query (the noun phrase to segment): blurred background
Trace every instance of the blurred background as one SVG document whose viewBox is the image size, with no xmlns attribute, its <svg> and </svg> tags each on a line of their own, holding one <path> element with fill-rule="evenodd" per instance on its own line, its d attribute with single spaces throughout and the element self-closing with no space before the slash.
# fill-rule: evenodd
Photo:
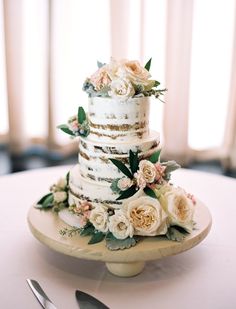
<svg viewBox="0 0 236 309">
<path fill-rule="evenodd" d="M 76 114 L 79 104 L 87 108 L 87 96 L 82 90 L 83 80 L 95 71 L 97 61 L 108 62 L 111 56 L 115 58 L 124 58 L 139 60 L 143 65 L 152 57 L 151 74 L 168 90 L 163 103 L 154 99 L 151 105 L 151 128 L 161 132 L 161 140 L 163 151 L 163 159 L 175 159 L 185 167 L 200 169 L 236 177 L 236 0 L 230 0 L 58 0 L 0 0 L 0 175 L 23 170 L 63 164 L 74 164 L 77 160 L 77 141 L 70 139 L 55 127 L 59 124 L 65 123 L 70 116 Z"/>
</svg>

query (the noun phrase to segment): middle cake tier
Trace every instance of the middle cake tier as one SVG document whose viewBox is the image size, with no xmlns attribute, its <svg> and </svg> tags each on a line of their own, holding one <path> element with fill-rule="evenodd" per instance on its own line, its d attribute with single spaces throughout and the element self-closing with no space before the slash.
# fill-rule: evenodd
<svg viewBox="0 0 236 309">
<path fill-rule="evenodd" d="M 79 164 L 79 173 L 83 178 L 100 183 L 105 183 L 103 184 L 111 183 L 115 179 L 120 178 L 124 176 L 118 169 L 111 161 L 110 159 L 116 159 L 121 161 L 125 164 L 128 164 L 129 160 L 129 151 L 137 152 L 139 157 L 143 159 L 151 156 L 158 148 L 160 141 L 159 132 L 151 131 L 148 137 L 140 140 L 134 139 L 133 143 L 130 141 L 127 143 L 123 142 L 117 143 L 107 143 L 97 142 L 88 138 L 80 138 L 79 145 L 79 156 L 78 160 Z"/>
</svg>

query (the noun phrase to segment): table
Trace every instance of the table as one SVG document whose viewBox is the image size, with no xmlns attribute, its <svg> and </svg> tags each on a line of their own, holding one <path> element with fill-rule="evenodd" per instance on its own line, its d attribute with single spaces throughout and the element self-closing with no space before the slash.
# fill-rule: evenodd
<svg viewBox="0 0 236 309">
<path fill-rule="evenodd" d="M 39 198 L 48 191 L 49 186 L 66 173 L 71 168 L 68 166 L 35 170 L 8 175 L 0 177 L 1 199 L 1 211 L 0 240 L 1 245 L 0 262 L 0 308 L 23 308 L 39 309 L 40 307 L 26 283 L 26 278 L 32 278 L 37 279 L 59 309 L 68 308 L 78 308 L 74 295 L 75 289 L 80 289 L 97 297 L 111 308 L 150 309 L 157 308 L 166 309 L 172 308 L 231 309 L 236 309 L 236 214 L 236 180 L 222 176 L 182 169 L 173 173 L 173 182 L 183 187 L 189 192 L 193 193 L 208 206 L 213 218 L 213 225 L 210 233 L 204 241 L 192 249 L 175 256 L 167 257 L 157 261 L 147 262 L 145 269 L 139 276 L 128 278 L 119 278 L 109 273 L 103 262 L 81 260 L 54 252 L 36 240 L 29 231 L 26 218 L 30 206 Z"/>
</svg>

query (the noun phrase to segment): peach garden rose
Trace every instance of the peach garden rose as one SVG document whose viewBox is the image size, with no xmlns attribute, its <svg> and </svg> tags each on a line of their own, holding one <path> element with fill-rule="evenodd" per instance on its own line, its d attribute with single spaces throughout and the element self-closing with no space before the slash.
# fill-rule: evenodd
<svg viewBox="0 0 236 309">
<path fill-rule="evenodd" d="M 105 87 L 111 84 L 111 79 L 109 75 L 109 71 L 107 65 L 105 65 L 97 70 L 90 78 L 90 80 L 93 85 L 97 91 L 99 91 Z"/>
<path fill-rule="evenodd" d="M 139 62 L 135 60 L 134 61 L 130 61 L 125 60 L 121 61 L 120 70 L 119 68 L 118 75 L 121 76 L 125 76 L 132 82 L 136 84 L 145 84 L 151 76 L 149 72 L 144 68 L 141 66 Z"/>
<path fill-rule="evenodd" d="M 166 219 L 167 217 L 161 206 L 161 205 L 157 199 L 146 196 L 141 196 L 137 198 L 131 198 L 127 200 L 124 204 L 124 208 L 127 216 L 132 223 L 134 230 L 134 235 L 149 236 L 164 235 L 167 231 L 167 223 Z"/>
<path fill-rule="evenodd" d="M 184 228 L 189 232 L 191 232 L 193 228 L 193 226 L 194 204 L 192 200 L 188 197 L 186 193 L 182 188 L 178 188 L 172 187 L 172 189 L 161 196 L 160 200 L 163 207 L 168 216 L 168 219 L 171 225 L 176 225 L 180 226 Z"/>
<path fill-rule="evenodd" d="M 156 170 L 155 165 L 151 162 L 147 160 L 141 160 L 139 164 L 139 171 L 143 176 L 146 182 L 149 183 L 153 183 L 155 179 L 156 175 Z"/>
</svg>

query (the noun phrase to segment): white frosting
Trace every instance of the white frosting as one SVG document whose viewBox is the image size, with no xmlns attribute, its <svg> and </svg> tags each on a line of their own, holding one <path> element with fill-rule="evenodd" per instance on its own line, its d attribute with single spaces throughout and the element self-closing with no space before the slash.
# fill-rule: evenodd
<svg viewBox="0 0 236 309">
<path fill-rule="evenodd" d="M 118 169 L 109 159 L 116 159 L 128 164 L 129 153 L 130 149 L 134 152 L 138 152 L 139 157 L 146 158 L 158 149 L 159 141 L 159 133 L 155 132 L 149 132 L 149 99 L 145 97 L 141 98 L 133 98 L 123 102 L 113 99 L 96 97 L 89 99 L 88 117 L 90 126 L 90 133 L 88 137 L 84 138 L 80 138 L 79 151 L 79 164 L 74 167 L 70 173 L 70 181 L 69 204 L 77 204 L 86 200 L 92 203 L 93 207 L 100 204 L 105 204 L 114 208 L 120 208 L 122 205 L 122 201 L 116 201 L 118 194 L 114 193 L 110 187 L 112 180 L 125 176 Z"/>
<path fill-rule="evenodd" d="M 115 200 L 119 196 L 112 191 L 109 184 L 97 183 L 81 177 L 79 170 L 79 165 L 76 165 L 70 172 L 70 181 L 69 185 L 70 189 L 69 198 L 69 204 L 76 204 L 85 200 L 92 202 L 93 206 L 103 203 L 115 208 L 120 208 L 121 202 Z"/>
<path fill-rule="evenodd" d="M 130 148 L 133 152 L 138 152 L 140 157 L 149 157 L 153 152 L 157 151 L 159 143 L 159 133 L 153 131 L 148 138 L 147 138 L 134 142 L 114 144 L 103 143 L 91 141 L 92 140 L 81 138 L 79 146 L 80 151 L 79 159 L 80 173 L 83 177 L 88 178 L 94 181 L 103 182 L 110 182 L 117 178 L 123 177 L 123 175 L 113 163 L 108 159 L 115 159 L 122 160 L 127 163 L 128 163 L 129 152 Z"/>
<path fill-rule="evenodd" d="M 62 210 L 58 213 L 58 214 L 61 220 L 68 224 L 69 225 L 75 227 L 80 228 L 84 225 L 81 224 L 81 219 L 77 216 L 75 215 L 66 208 Z M 69 203 L 72 204 L 74 203 Z"/>
<path fill-rule="evenodd" d="M 128 141 L 147 137 L 149 133 L 149 109 L 150 107 L 149 98 L 145 97 L 141 98 L 132 98 L 124 102 L 109 98 L 95 97 L 89 99 L 88 111 L 88 115 L 90 126 L 90 138 L 96 140 L 107 142 L 114 141 L 120 142 L 121 141 Z"/>
</svg>

